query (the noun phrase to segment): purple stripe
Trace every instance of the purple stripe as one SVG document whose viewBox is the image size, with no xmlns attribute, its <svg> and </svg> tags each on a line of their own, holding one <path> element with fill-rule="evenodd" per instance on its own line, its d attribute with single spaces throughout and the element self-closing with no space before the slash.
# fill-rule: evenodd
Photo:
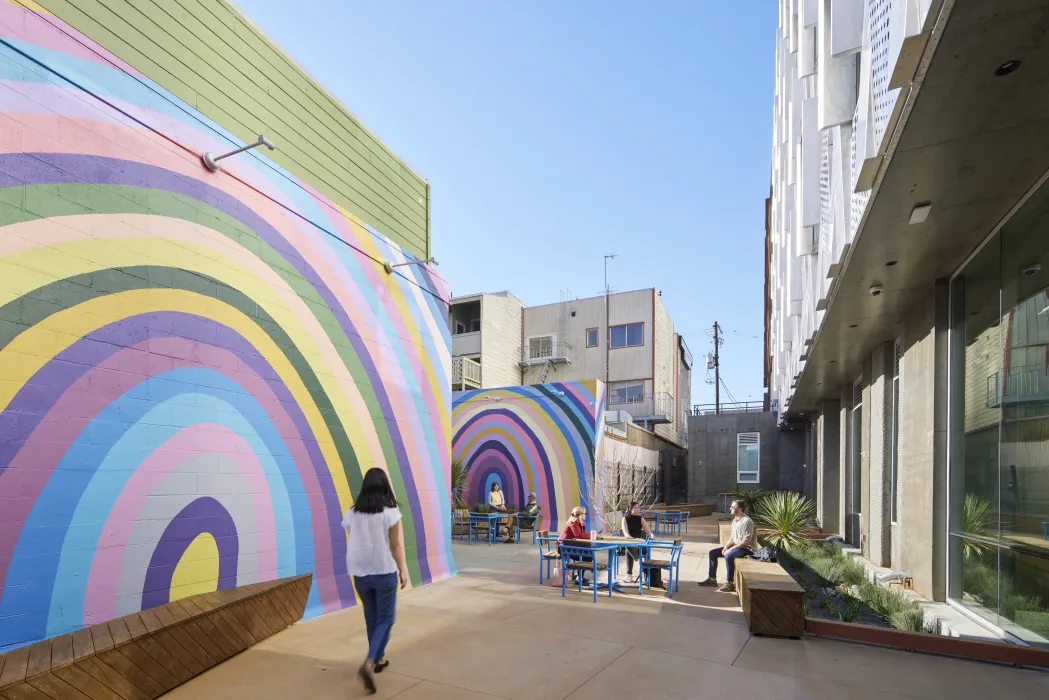
<svg viewBox="0 0 1049 700">
<path fill-rule="evenodd" d="M 196 499 L 183 508 L 167 525 L 151 557 L 143 585 L 141 609 L 148 609 L 170 602 L 170 591 L 174 572 L 179 561 L 195 538 L 204 533 L 212 534 L 217 545 L 219 557 L 218 590 L 236 587 L 239 550 L 238 535 L 234 521 L 226 509 L 214 498 L 204 497 Z"/>
<path fill-rule="evenodd" d="M 219 189 L 172 171 L 143 163 L 91 155 L 40 153 L 12 153 L 0 155 L 0 173 L 16 174 L 26 184 L 51 184 L 69 182 L 85 182 L 100 185 L 133 186 L 167 191 L 199 201 L 227 214 L 249 228 L 287 260 L 311 284 L 333 313 L 367 373 L 377 378 L 371 384 L 391 436 L 397 464 L 404 468 L 401 475 L 409 500 L 417 533 L 416 542 L 420 569 L 424 583 L 432 580 L 427 560 L 425 530 L 417 487 L 411 476 L 411 470 L 400 429 L 384 386 L 379 380 L 375 363 L 358 331 L 335 296 L 312 267 L 280 232 L 238 199 Z"/>
</svg>

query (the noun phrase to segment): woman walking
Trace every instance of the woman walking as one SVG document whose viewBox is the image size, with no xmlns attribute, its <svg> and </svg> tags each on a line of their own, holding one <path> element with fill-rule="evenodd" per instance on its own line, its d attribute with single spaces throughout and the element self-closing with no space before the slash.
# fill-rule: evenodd
<svg viewBox="0 0 1049 700">
<path fill-rule="evenodd" d="M 407 588 L 409 580 L 406 562 L 400 511 L 388 477 L 384 469 L 372 468 L 365 474 L 360 491 L 353 505 L 346 513 L 342 525 L 347 532 L 347 568 L 363 607 L 369 646 L 367 658 L 358 671 L 358 677 L 368 692 L 374 694 L 376 690 L 374 675 L 385 669 L 390 663 L 385 658 L 385 650 L 394 623 L 397 588 Z"/>
</svg>

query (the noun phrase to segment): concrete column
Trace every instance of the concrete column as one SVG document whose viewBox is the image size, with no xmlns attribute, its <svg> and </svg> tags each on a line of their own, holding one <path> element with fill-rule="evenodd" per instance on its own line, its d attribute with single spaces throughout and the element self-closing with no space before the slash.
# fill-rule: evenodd
<svg viewBox="0 0 1049 700">
<path fill-rule="evenodd" d="M 929 293 L 904 319 L 904 357 L 906 390 L 901 392 L 898 481 L 901 492 L 899 519 L 902 568 L 913 576 L 915 590 L 936 601 L 946 600 L 946 580 L 947 446 L 948 436 L 947 413 L 947 346 L 949 327 L 949 306 L 948 281 L 942 280 L 934 284 Z"/>
<path fill-rule="evenodd" d="M 893 363 L 893 343 L 883 343 L 876 348 L 871 358 L 870 403 L 870 418 L 869 499 L 866 503 L 866 518 L 868 525 L 868 538 L 867 557 L 878 566 L 888 566 L 891 558 L 891 537 L 889 529 L 890 514 L 889 505 L 891 490 L 892 373 Z"/>
<path fill-rule="evenodd" d="M 870 369 L 869 360 L 864 362 L 860 379 L 862 386 L 862 407 L 860 433 L 859 437 L 861 446 L 860 463 L 859 504 L 860 512 L 858 517 L 854 517 L 859 529 L 854 541 L 861 549 L 864 555 L 869 558 L 870 511 L 868 505 L 870 501 L 870 490 L 871 427 L 871 402 Z"/>
<path fill-rule="evenodd" d="M 841 422 L 840 401 L 824 401 L 815 426 L 816 438 L 816 488 L 817 518 L 824 532 L 841 533 L 840 504 L 841 474 L 840 466 Z"/>
</svg>

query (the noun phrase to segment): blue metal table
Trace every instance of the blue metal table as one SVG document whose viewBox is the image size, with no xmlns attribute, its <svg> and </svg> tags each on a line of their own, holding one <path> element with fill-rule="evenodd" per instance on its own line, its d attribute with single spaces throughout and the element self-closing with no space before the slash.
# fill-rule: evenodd
<svg viewBox="0 0 1049 700">
<path fill-rule="evenodd" d="M 508 513 L 493 513 L 485 514 L 471 513 L 468 515 L 469 525 L 469 534 L 468 543 L 473 544 L 476 539 L 477 530 L 482 523 L 487 523 L 487 538 L 489 547 L 496 540 L 499 520 L 510 517 Z"/>
</svg>

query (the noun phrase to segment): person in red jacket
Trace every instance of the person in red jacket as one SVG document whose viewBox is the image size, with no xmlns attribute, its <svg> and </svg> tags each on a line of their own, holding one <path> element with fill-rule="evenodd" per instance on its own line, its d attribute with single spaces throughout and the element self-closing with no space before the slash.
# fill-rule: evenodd
<svg viewBox="0 0 1049 700">
<path fill-rule="evenodd" d="M 586 509 L 580 506 L 578 506 L 573 509 L 569 518 L 564 526 L 560 536 L 560 540 L 590 540 L 590 534 L 585 530 Z M 578 575 L 583 575 L 583 585 L 590 585 L 590 582 L 581 571 L 578 573 L 573 573 L 573 583 Z M 589 557 L 583 557 L 583 561 L 593 560 Z"/>
<path fill-rule="evenodd" d="M 590 535 L 585 528 L 585 521 L 587 512 L 585 508 L 580 506 L 574 508 L 561 533 L 560 537 L 562 540 L 575 539 L 590 539 Z"/>
</svg>

